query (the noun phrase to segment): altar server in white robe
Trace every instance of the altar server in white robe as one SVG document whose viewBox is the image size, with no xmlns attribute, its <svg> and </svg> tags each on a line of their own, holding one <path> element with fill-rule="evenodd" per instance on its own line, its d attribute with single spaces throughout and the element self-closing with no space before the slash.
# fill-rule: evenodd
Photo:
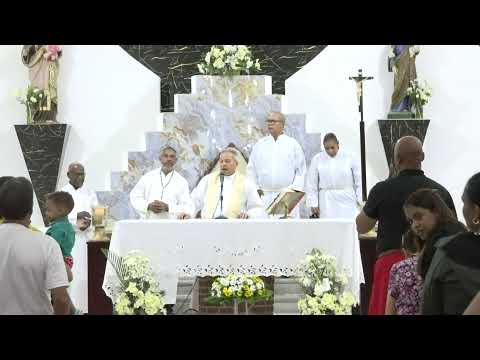
<svg viewBox="0 0 480 360">
<path fill-rule="evenodd" d="M 74 207 L 68 216 L 69 220 L 75 229 L 75 243 L 72 252 L 74 263 L 72 270 L 73 280 L 70 286 L 69 291 L 72 300 L 76 307 L 86 313 L 88 312 L 88 270 L 87 247 L 87 241 L 94 239 L 94 231 L 91 225 L 92 209 L 98 205 L 98 200 L 95 191 L 91 191 L 84 185 L 85 177 L 85 170 L 83 165 L 79 163 L 73 163 L 69 165 L 67 176 L 70 182 L 60 190 L 67 192 L 73 197 L 74 203 Z"/>
<path fill-rule="evenodd" d="M 255 145 L 252 151 L 247 168 L 247 177 L 255 184 L 266 209 L 283 189 L 290 189 L 300 191 L 304 191 L 304 186 L 306 170 L 306 164 L 303 150 L 298 142 L 294 139 L 284 134 L 285 121 L 285 117 L 282 113 L 276 112 L 270 112 L 266 121 L 270 135 L 259 140 Z M 299 206 L 297 206 L 290 215 L 295 218 L 300 218 Z"/>
<path fill-rule="evenodd" d="M 201 218 L 206 219 L 211 219 L 220 217 L 245 219 L 252 218 L 265 218 L 266 214 L 264 210 L 263 204 L 257 192 L 255 185 L 249 181 L 247 177 L 236 171 L 238 164 L 238 152 L 232 148 L 227 148 L 220 153 L 219 160 L 220 172 L 216 171 L 209 174 L 203 178 L 192 192 L 191 196 L 195 207 L 195 212 L 188 215 L 194 215 L 201 210 Z M 221 188 L 222 177 L 223 179 L 223 192 Z M 223 195 L 223 202 L 220 198 L 221 192 Z"/>
<path fill-rule="evenodd" d="M 332 133 L 325 135 L 323 144 L 326 152 L 321 152 L 312 159 L 307 175 L 306 182 L 307 206 L 311 208 L 312 213 L 315 217 L 326 218 L 344 218 L 353 219 L 358 215 L 359 207 L 362 203 L 362 187 L 360 166 L 357 159 L 350 155 L 339 150 L 339 143 L 337 137 Z"/>
<path fill-rule="evenodd" d="M 160 154 L 161 169 L 155 169 L 145 174 L 139 181 L 130 193 L 130 200 L 133 207 L 142 219 L 177 219 L 181 213 L 189 213 L 193 212 L 193 204 L 191 198 L 187 180 L 174 169 L 177 161 L 177 157 L 176 150 L 172 147 L 168 146 L 163 149 Z"/>
</svg>

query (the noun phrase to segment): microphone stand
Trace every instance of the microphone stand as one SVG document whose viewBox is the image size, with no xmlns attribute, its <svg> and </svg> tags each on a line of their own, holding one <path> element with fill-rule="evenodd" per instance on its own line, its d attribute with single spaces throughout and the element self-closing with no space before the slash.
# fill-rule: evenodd
<svg viewBox="0 0 480 360">
<path fill-rule="evenodd" d="M 222 174 L 220 174 L 221 191 L 220 192 L 220 215 L 215 218 L 216 219 L 229 219 L 223 215 L 223 193 L 224 175 Z"/>
</svg>

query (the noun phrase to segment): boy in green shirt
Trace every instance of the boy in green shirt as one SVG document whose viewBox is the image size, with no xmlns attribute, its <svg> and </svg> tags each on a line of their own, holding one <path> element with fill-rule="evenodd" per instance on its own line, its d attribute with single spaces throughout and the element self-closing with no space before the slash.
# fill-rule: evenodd
<svg viewBox="0 0 480 360">
<path fill-rule="evenodd" d="M 50 226 L 45 234 L 56 240 L 60 247 L 67 269 L 69 281 L 72 280 L 71 270 L 73 266 L 73 258 L 71 253 L 75 242 L 75 231 L 68 219 L 68 214 L 74 209 L 74 202 L 73 198 L 69 193 L 61 191 L 47 194 L 46 203 L 46 213 Z M 77 310 L 74 308 L 72 314 L 78 314 Z"/>
</svg>

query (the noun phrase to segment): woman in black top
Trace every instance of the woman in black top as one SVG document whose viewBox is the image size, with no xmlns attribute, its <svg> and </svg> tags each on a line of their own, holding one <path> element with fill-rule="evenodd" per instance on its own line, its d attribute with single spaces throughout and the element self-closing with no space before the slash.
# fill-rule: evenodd
<svg viewBox="0 0 480 360">
<path fill-rule="evenodd" d="M 436 250 L 425 278 L 422 314 L 462 314 L 475 296 L 480 290 L 480 173 L 476 173 L 467 183 L 462 198 L 464 203 L 463 212 L 469 231 L 457 235 L 439 239 L 435 245 Z"/>
</svg>

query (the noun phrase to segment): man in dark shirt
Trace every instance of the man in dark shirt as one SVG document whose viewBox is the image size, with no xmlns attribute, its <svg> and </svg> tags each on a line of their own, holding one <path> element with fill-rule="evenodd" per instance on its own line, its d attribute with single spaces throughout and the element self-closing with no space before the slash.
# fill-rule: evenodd
<svg viewBox="0 0 480 360">
<path fill-rule="evenodd" d="M 441 185 L 425 176 L 421 168 L 421 164 L 424 159 L 424 154 L 421 141 L 416 137 L 409 136 L 401 138 L 396 144 L 394 151 L 394 164 L 398 175 L 378 183 L 371 189 L 366 203 L 362 211 L 356 218 L 357 229 L 360 234 L 366 233 L 372 229 L 378 220 L 377 253 L 377 260 L 375 264 L 373 284 L 369 307 L 369 315 L 384 314 L 388 287 L 390 269 L 395 263 L 402 260 L 404 256 L 401 250 L 402 238 L 409 226 L 403 211 L 403 206 L 408 196 L 417 190 L 423 188 L 438 189 L 443 199 L 450 209 L 456 214 L 453 201 L 448 191 Z"/>
</svg>

